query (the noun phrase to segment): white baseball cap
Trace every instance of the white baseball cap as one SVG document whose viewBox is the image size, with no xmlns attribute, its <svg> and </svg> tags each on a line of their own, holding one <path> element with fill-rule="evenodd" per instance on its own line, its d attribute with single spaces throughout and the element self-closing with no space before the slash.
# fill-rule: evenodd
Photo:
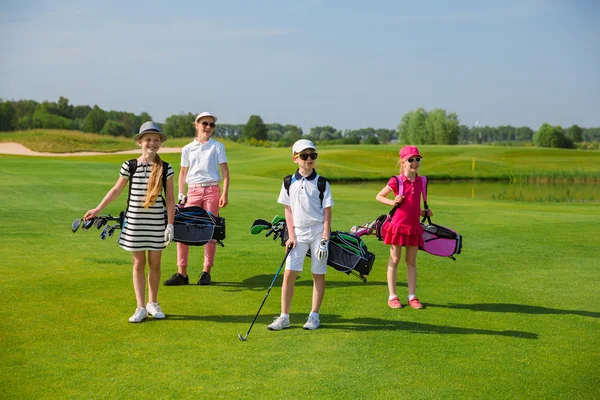
<svg viewBox="0 0 600 400">
<path fill-rule="evenodd" d="M 195 119 L 195 123 L 197 123 L 200 118 L 205 117 L 212 117 L 215 123 L 216 123 L 217 119 L 218 118 L 209 112 L 203 112 L 199 114 L 198 114 Z"/>
<path fill-rule="evenodd" d="M 312 141 L 305 139 L 301 139 L 297 141 L 293 144 L 292 150 L 292 154 L 296 154 L 306 149 L 311 148 L 315 150 L 316 150 L 316 148 Z"/>
</svg>

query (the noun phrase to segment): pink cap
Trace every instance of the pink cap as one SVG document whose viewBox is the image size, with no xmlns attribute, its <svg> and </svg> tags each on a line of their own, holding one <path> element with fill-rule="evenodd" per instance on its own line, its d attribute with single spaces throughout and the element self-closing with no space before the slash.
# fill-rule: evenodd
<svg viewBox="0 0 600 400">
<path fill-rule="evenodd" d="M 422 158 L 417 147 L 408 145 L 403 147 L 402 148 L 399 153 L 402 159 L 406 159 L 412 156 L 417 156 Z"/>
</svg>

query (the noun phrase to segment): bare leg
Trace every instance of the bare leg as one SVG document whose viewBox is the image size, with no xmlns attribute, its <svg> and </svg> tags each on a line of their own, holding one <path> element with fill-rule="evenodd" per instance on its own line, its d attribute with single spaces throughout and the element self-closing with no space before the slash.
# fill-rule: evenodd
<svg viewBox="0 0 600 400">
<path fill-rule="evenodd" d="M 161 260 L 162 250 L 148 250 L 148 258 L 149 270 L 148 277 L 149 299 L 150 303 L 157 301 L 157 297 L 158 291 L 160 285 L 161 265 Z"/>
<path fill-rule="evenodd" d="M 282 294 L 281 303 L 282 313 L 289 314 L 289 312 L 294 293 L 294 286 L 298 271 L 285 270 L 284 275 L 282 287 Z"/>
<path fill-rule="evenodd" d="M 418 250 L 418 246 L 407 246 L 406 251 L 405 258 L 407 266 L 407 278 L 408 288 L 409 294 L 416 294 L 416 282 L 417 278 L 416 261 L 417 254 Z"/>
<path fill-rule="evenodd" d="M 394 245 L 390 245 L 390 256 L 387 267 L 387 279 L 389 295 L 392 296 L 397 295 L 396 288 L 397 273 L 397 269 L 401 255 L 402 247 Z"/>
<path fill-rule="evenodd" d="M 132 253 L 133 259 L 133 282 L 135 294 L 136 296 L 137 306 L 141 308 L 145 308 L 145 271 L 146 257 L 144 251 L 137 251 Z"/>
<path fill-rule="evenodd" d="M 325 274 L 313 274 L 313 283 L 314 281 L 313 287 L 312 308 L 312 312 L 318 313 L 323 300 L 325 288 Z"/>
</svg>

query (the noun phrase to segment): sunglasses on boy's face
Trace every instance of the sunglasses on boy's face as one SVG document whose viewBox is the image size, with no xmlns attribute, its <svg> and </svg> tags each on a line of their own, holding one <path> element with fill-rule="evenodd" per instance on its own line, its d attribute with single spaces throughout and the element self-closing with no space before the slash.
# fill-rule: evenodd
<svg viewBox="0 0 600 400">
<path fill-rule="evenodd" d="M 212 122 L 202 121 L 203 122 L 199 122 L 204 126 L 209 126 L 211 128 L 215 128 L 216 126 L 216 124 Z"/>
<path fill-rule="evenodd" d="M 296 156 L 305 161 L 306 161 L 310 156 L 311 160 L 316 160 L 318 156 L 318 153 L 301 153 Z"/>
<path fill-rule="evenodd" d="M 411 163 L 415 161 L 419 163 L 420 163 L 421 159 L 422 158 L 417 157 L 415 158 L 410 158 L 407 160 L 410 164 Z"/>
</svg>

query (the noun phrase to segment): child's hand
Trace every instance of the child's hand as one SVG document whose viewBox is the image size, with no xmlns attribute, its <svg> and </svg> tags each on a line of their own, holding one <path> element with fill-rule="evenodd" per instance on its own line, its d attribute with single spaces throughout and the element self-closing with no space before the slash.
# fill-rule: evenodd
<svg viewBox="0 0 600 400">
<path fill-rule="evenodd" d="M 286 242 L 286 246 L 285 244 L 286 249 L 290 248 L 291 245 L 293 249 L 294 248 L 296 247 L 296 241 L 295 237 L 293 238 L 290 237 Z"/>
<path fill-rule="evenodd" d="M 430 217 L 434 215 L 433 214 L 431 210 L 427 209 L 425 210 L 421 210 L 421 217 L 424 217 L 426 215 Z"/>
<path fill-rule="evenodd" d="M 397 195 L 399 196 L 395 196 L 394 201 L 394 206 L 400 205 L 404 197 L 405 196 Z"/>
<path fill-rule="evenodd" d="M 84 220 L 88 220 L 93 218 L 97 216 L 99 214 L 100 210 L 96 209 L 92 209 L 87 211 L 84 216 Z"/>
</svg>

